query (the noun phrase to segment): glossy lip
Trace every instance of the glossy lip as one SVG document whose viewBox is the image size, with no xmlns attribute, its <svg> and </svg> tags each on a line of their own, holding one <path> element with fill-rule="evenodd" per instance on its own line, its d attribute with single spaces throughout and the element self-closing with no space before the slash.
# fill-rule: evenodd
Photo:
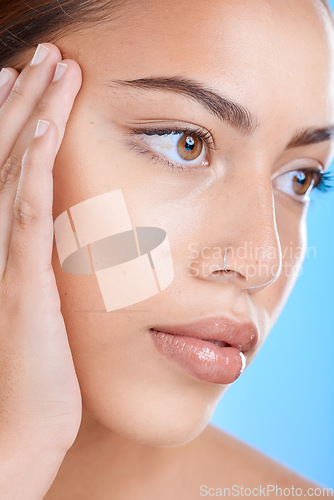
<svg viewBox="0 0 334 500">
<path fill-rule="evenodd" d="M 197 321 L 191 323 L 174 325 L 156 325 L 150 329 L 166 333 L 191 337 L 208 341 L 213 340 L 224 342 L 234 347 L 245 353 L 255 347 L 258 342 L 258 331 L 255 325 L 252 321 L 244 322 L 239 322 L 225 316 L 215 316 L 213 317 L 203 318 Z"/>
</svg>

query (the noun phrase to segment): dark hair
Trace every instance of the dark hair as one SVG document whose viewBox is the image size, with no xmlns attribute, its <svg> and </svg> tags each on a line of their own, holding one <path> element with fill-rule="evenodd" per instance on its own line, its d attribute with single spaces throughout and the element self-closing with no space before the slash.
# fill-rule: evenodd
<svg viewBox="0 0 334 500">
<path fill-rule="evenodd" d="M 17 55 L 30 49 L 42 41 L 54 43 L 67 33 L 69 28 L 73 31 L 83 29 L 87 29 L 98 24 L 115 19 L 116 15 L 115 11 L 125 0 L 0 0 L 0 68 L 6 66 L 15 68 L 20 72 L 23 68 L 17 61 Z"/>
<path fill-rule="evenodd" d="M 20 63 L 18 55 L 22 55 L 42 41 L 54 43 L 67 33 L 66 32 L 70 27 L 72 31 L 83 29 L 88 29 L 93 26 L 116 18 L 118 7 L 126 0 L 0 0 L 0 67 L 13 67 L 19 71 L 23 69 L 24 63 Z M 327 0 L 319 0 L 325 5 L 333 20 L 333 14 Z"/>
</svg>

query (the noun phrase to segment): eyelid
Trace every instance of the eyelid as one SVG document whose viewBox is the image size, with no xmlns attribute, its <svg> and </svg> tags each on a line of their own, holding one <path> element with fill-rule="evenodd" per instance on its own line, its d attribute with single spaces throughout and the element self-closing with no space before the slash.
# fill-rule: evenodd
<svg viewBox="0 0 334 500">
<path fill-rule="evenodd" d="M 291 160 L 286 163 L 275 172 L 272 178 L 273 179 L 283 174 L 296 170 L 309 170 L 313 171 L 316 170 L 322 173 L 325 172 L 325 168 L 320 161 L 310 158 L 296 158 Z"/>
</svg>

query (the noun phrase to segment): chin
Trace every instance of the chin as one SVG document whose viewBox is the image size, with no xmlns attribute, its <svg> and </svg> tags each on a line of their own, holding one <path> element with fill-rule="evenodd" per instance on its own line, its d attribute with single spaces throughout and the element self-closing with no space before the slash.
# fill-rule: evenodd
<svg viewBox="0 0 334 500">
<path fill-rule="evenodd" d="M 141 394 L 122 393 L 122 397 L 109 397 L 109 402 L 104 398 L 97 399 L 96 391 L 89 400 L 83 393 L 83 408 L 88 411 L 91 417 L 102 425 L 110 432 L 131 441 L 145 446 L 158 447 L 175 447 L 183 445 L 193 440 L 199 436 L 209 423 L 213 413 L 223 393 L 228 389 L 229 385 L 223 385 L 202 383 L 198 387 L 185 385 L 182 390 L 170 386 L 168 390 L 163 388 L 155 393 L 142 389 Z"/>
</svg>

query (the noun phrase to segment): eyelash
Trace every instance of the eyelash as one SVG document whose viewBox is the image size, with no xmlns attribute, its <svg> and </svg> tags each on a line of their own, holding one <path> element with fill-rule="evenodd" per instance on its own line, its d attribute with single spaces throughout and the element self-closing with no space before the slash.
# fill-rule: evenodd
<svg viewBox="0 0 334 500">
<path fill-rule="evenodd" d="M 193 129 L 185 127 L 183 128 L 174 127 L 153 129 L 149 128 L 136 129 L 132 129 L 131 132 L 134 135 L 160 135 L 158 136 L 176 134 L 191 134 L 201 139 L 205 144 L 209 151 L 215 151 L 218 149 L 214 146 L 214 142 L 211 134 L 211 130 L 207 130 L 200 127 Z M 303 172 L 313 173 L 316 179 L 312 190 L 316 189 L 324 193 L 334 189 L 334 174 L 330 172 L 321 172 L 316 170 L 306 169 L 299 169 Z M 147 154 L 151 155 L 151 159 L 156 162 L 162 162 L 164 167 L 174 171 L 184 172 L 193 171 L 193 168 L 180 165 L 174 163 L 148 149 L 142 147 L 137 144 L 132 144 L 132 149 L 135 149 L 143 154 Z"/>
<path fill-rule="evenodd" d="M 137 129 L 132 129 L 131 133 L 135 135 L 160 135 L 158 136 L 166 135 L 189 134 L 197 137 L 202 140 L 209 151 L 216 151 L 211 133 L 211 130 L 207 130 L 200 127 L 194 129 L 185 127 L 181 128 L 177 127 L 153 129 L 149 128 Z M 174 171 L 178 171 L 181 173 L 194 171 L 192 166 L 188 167 L 177 164 L 153 152 L 152 150 L 144 148 L 137 144 L 133 144 L 131 148 L 135 149 L 144 154 L 149 154 L 152 160 L 156 162 L 162 163 L 164 167 Z"/>
<path fill-rule="evenodd" d="M 330 191 L 334 189 L 334 182 L 333 184 L 334 177 L 333 173 L 328 171 L 323 173 L 322 172 L 314 171 L 314 173 L 318 175 L 319 180 L 315 182 L 314 188 L 315 188 L 324 193 Z"/>
</svg>

